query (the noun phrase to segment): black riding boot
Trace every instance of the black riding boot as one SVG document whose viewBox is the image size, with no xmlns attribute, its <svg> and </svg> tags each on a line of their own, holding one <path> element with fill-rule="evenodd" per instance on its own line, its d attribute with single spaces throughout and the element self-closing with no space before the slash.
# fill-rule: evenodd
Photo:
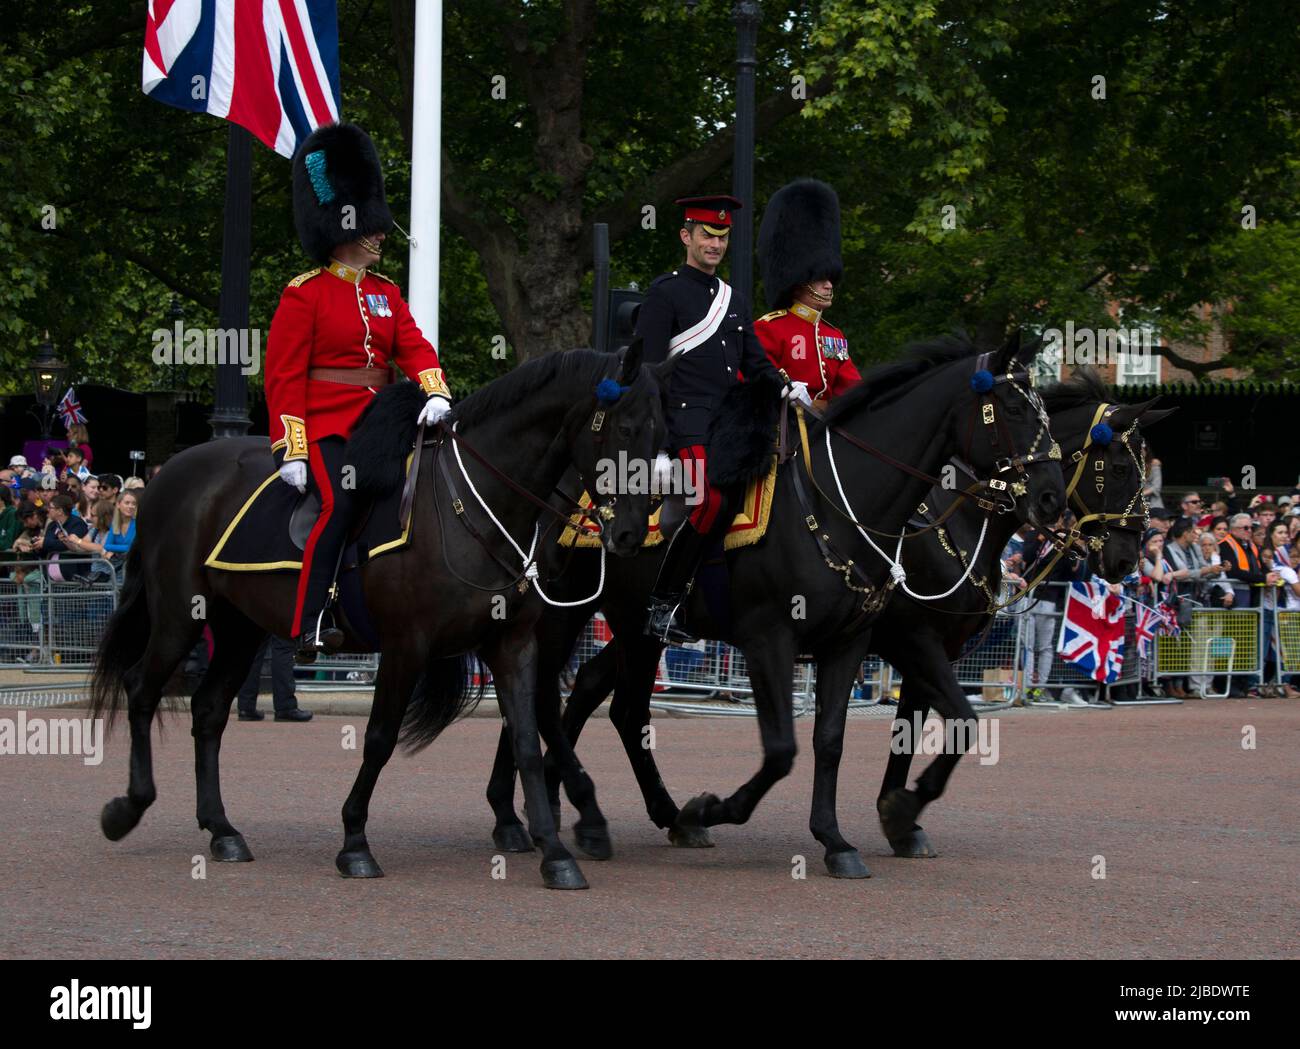
<svg viewBox="0 0 1300 1049">
<path fill-rule="evenodd" d="M 687 519 L 672 538 L 652 592 L 644 633 L 668 644 L 688 644 L 698 641 L 674 619 L 681 603 L 689 590 L 705 551 L 709 535 L 701 534 Z"/>
<path fill-rule="evenodd" d="M 295 664 L 304 665 L 315 663 L 318 653 L 335 651 L 342 647 L 345 639 L 344 633 L 334 625 L 331 609 L 334 604 L 336 593 L 336 584 L 332 582 L 327 599 L 322 610 L 311 616 L 304 614 L 302 634 L 298 637 L 294 660 Z"/>
</svg>

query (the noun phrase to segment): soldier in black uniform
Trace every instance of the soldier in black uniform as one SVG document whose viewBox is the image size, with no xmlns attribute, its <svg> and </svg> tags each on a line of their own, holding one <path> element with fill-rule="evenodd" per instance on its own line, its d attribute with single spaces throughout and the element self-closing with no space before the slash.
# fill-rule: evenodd
<svg viewBox="0 0 1300 1049">
<path fill-rule="evenodd" d="M 727 527 L 723 494 L 707 484 L 706 461 L 709 422 L 727 390 L 739 381 L 766 378 L 784 389 L 783 395 L 811 404 L 805 383 L 794 383 L 774 367 L 753 332 L 749 308 L 715 272 L 728 248 L 732 212 L 743 205 L 732 196 L 682 198 L 675 202 L 686 209 L 679 237 L 686 250 L 685 264 L 653 281 L 638 314 L 637 333 L 643 340 L 645 362 L 656 363 L 681 355 L 670 376 L 665 396 L 669 451 L 682 460 L 698 501 L 671 542 L 651 596 L 646 633 L 669 643 L 688 643 L 697 640 L 674 621 L 676 611 L 689 588 L 714 529 Z M 656 461 L 656 474 L 662 479 L 672 464 L 663 451 Z"/>
</svg>

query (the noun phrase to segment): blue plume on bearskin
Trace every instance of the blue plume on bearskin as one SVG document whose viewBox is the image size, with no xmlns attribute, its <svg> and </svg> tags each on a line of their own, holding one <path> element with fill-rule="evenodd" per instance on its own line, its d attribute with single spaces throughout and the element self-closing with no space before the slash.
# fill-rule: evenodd
<svg viewBox="0 0 1300 1049">
<path fill-rule="evenodd" d="M 357 494 L 378 498 L 397 490 L 404 483 L 406 458 L 413 446 L 417 429 L 417 418 L 426 400 L 426 394 L 418 384 L 404 381 L 382 388 L 366 409 L 345 448 L 345 463 L 355 468 Z"/>
<path fill-rule="evenodd" d="M 727 391 L 710 425 L 707 463 L 708 481 L 721 488 L 744 484 L 756 477 L 763 476 L 770 469 L 775 450 L 776 428 L 782 403 L 779 383 L 760 378 L 735 385 Z"/>
</svg>

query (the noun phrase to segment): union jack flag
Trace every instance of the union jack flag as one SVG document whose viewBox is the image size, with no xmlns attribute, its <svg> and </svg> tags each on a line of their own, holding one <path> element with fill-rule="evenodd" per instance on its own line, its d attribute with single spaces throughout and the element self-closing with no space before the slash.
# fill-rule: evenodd
<svg viewBox="0 0 1300 1049">
<path fill-rule="evenodd" d="M 82 410 L 73 387 L 69 387 L 55 409 L 61 417 L 66 429 L 76 423 L 86 423 L 87 419 Z"/>
<path fill-rule="evenodd" d="M 1110 594 L 1103 585 L 1072 581 L 1067 597 L 1058 646 L 1058 651 L 1066 662 L 1071 663 L 1099 682 L 1108 684 L 1117 680 L 1123 663 L 1124 645 L 1124 627 L 1123 602 L 1118 595 Z"/>
<path fill-rule="evenodd" d="M 1162 612 L 1134 601 L 1135 609 L 1135 635 L 1140 658 L 1149 658 L 1154 639 L 1157 633 L 1164 624 L 1165 617 Z"/>
<path fill-rule="evenodd" d="M 336 0 L 149 0 L 144 44 L 142 90 L 152 98 L 178 108 L 210 114 L 241 125 L 278 154 L 291 158 L 298 144 L 317 126 L 339 121 L 340 101 Z"/>
</svg>

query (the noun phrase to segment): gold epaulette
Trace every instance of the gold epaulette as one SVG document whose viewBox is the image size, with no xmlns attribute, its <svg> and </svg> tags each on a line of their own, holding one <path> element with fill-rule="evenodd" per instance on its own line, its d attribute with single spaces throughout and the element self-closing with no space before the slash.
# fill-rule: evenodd
<svg viewBox="0 0 1300 1049">
<path fill-rule="evenodd" d="M 788 313 L 788 309 L 780 309 L 768 313 L 758 319 L 761 321 L 769 321 L 785 315 Z"/>
<path fill-rule="evenodd" d="M 299 287 L 323 271 L 321 267 L 317 267 L 299 275 L 289 282 L 289 287 Z"/>
<path fill-rule="evenodd" d="M 397 286 L 397 282 L 394 280 L 374 270 L 368 270 L 369 275 L 373 276 L 383 281 Z"/>
</svg>

